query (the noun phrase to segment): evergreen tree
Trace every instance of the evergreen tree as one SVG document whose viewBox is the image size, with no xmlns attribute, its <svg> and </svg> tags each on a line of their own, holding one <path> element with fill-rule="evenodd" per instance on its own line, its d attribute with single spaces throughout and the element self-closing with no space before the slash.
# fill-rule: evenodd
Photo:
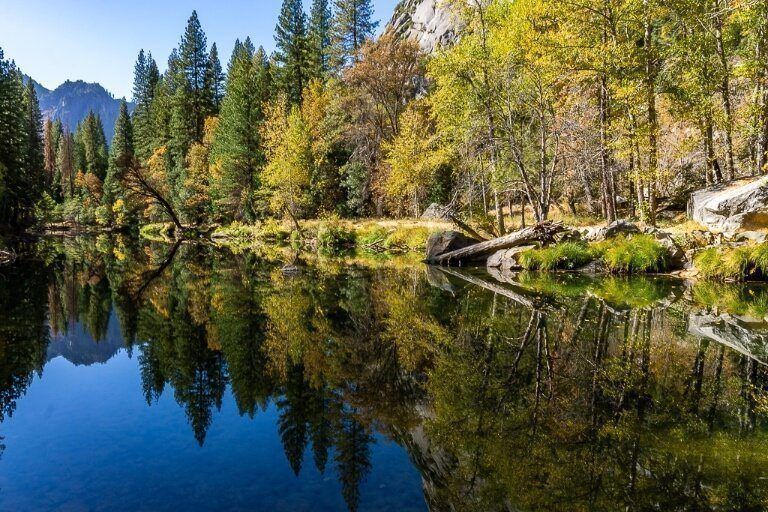
<svg viewBox="0 0 768 512">
<path fill-rule="evenodd" d="M 135 66 L 133 92 L 133 100 L 135 104 L 135 109 L 133 113 L 133 122 L 134 134 L 137 156 L 144 160 L 148 159 L 152 152 L 155 138 L 154 125 L 151 112 L 152 106 L 160 76 L 157 65 L 150 52 L 146 54 L 141 49 Z"/>
<path fill-rule="evenodd" d="M 25 146 L 25 160 L 24 173 L 22 177 L 22 187 L 20 198 L 25 210 L 31 210 L 44 190 L 44 165 L 43 122 L 39 104 L 32 80 L 28 80 L 24 94 L 25 121 L 24 128 L 26 137 Z"/>
<path fill-rule="evenodd" d="M 333 20 L 329 0 L 313 0 L 310 13 L 309 28 L 309 61 L 311 78 L 322 79 L 326 77 L 330 71 L 331 25 Z"/>
<path fill-rule="evenodd" d="M 212 100 L 211 113 L 218 113 L 224 93 L 224 77 L 216 43 L 213 43 L 209 54 L 205 80 L 205 89 L 210 92 Z"/>
<path fill-rule="evenodd" d="M 379 22 L 372 20 L 374 10 L 372 0 L 334 0 L 335 14 L 333 28 L 333 38 L 335 63 L 342 68 L 356 62 L 358 51 L 365 41 L 373 37 Z"/>
<path fill-rule="evenodd" d="M 44 152 L 45 190 L 50 193 L 52 190 L 52 185 L 54 181 L 54 176 L 56 168 L 56 152 L 58 148 L 54 131 L 54 125 L 52 119 L 46 119 L 44 126 L 43 136 Z"/>
<path fill-rule="evenodd" d="M 275 57 L 279 67 L 278 75 L 280 86 L 287 96 L 290 102 L 296 104 L 300 103 L 303 91 L 308 82 L 308 55 L 307 20 L 303 8 L 301 0 L 284 0 L 276 29 L 275 39 L 277 49 Z"/>
<path fill-rule="evenodd" d="M 114 136 L 110 150 L 108 171 L 104 183 L 104 194 L 102 198 L 102 203 L 105 208 L 105 220 L 109 223 L 113 222 L 115 218 L 117 201 L 123 197 L 121 183 L 126 170 L 134 161 L 134 143 L 132 126 L 126 103 L 124 99 L 120 105 L 120 111 L 115 125 Z"/>
<path fill-rule="evenodd" d="M 257 204 L 257 192 L 260 188 L 260 172 L 265 162 L 265 158 L 258 129 L 264 121 L 264 105 L 271 96 L 272 83 L 270 69 L 265 51 L 261 48 L 254 54 L 252 44 L 249 39 L 243 44 L 237 43 L 228 67 L 229 72 L 216 135 L 211 152 L 212 167 L 211 194 L 214 204 L 214 212 L 223 220 L 244 219 L 253 220 L 261 208 Z"/>
<path fill-rule="evenodd" d="M 84 174 L 91 173 L 101 181 L 105 178 L 108 165 L 108 152 L 102 123 L 100 117 L 91 111 L 81 123 L 79 123 L 75 134 L 75 149 L 74 153 L 75 171 L 79 171 Z"/>
<path fill-rule="evenodd" d="M 74 160 L 74 141 L 72 133 L 66 131 L 60 138 L 57 152 L 56 173 L 60 178 L 61 194 L 64 198 L 71 198 L 74 192 L 74 177 L 75 173 Z"/>
<path fill-rule="evenodd" d="M 24 143 L 26 139 L 24 127 L 25 112 L 24 103 L 24 92 L 22 75 L 13 62 L 5 59 L 0 48 L 0 179 L 2 183 L 0 190 L 0 196 L 2 200 L 0 211 L 0 220 L 4 223 L 14 224 L 19 220 L 21 196 L 24 192 L 23 179 L 25 160 Z"/>
</svg>

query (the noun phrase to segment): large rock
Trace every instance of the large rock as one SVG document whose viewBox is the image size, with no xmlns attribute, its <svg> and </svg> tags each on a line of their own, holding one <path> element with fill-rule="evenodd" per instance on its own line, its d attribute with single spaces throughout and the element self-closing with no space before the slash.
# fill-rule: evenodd
<svg viewBox="0 0 768 512">
<path fill-rule="evenodd" d="M 763 229 L 768 229 L 768 176 L 756 179 L 742 180 L 727 184 L 723 184 L 694 192 L 691 196 L 688 209 L 689 217 L 713 231 L 723 233 L 730 237 L 741 231 L 751 231 Z"/>
<path fill-rule="evenodd" d="M 641 230 L 636 224 L 622 219 L 619 219 L 606 226 L 599 228 L 587 228 L 584 237 L 587 241 L 594 242 L 602 241 L 606 239 L 614 237 L 620 234 L 628 234 L 639 233 Z"/>
<path fill-rule="evenodd" d="M 443 47 L 449 45 L 455 41 L 460 28 L 460 22 L 458 18 L 450 9 L 443 0 L 402 0 L 395 8 L 393 16 L 386 29 L 405 39 L 416 41 L 425 53 L 430 54 Z"/>
<path fill-rule="evenodd" d="M 496 252 L 490 256 L 486 262 L 486 266 L 489 268 L 497 268 L 503 271 L 518 270 L 522 269 L 520 262 L 520 255 L 537 247 L 536 245 L 527 245 L 525 246 L 515 247 L 508 249 L 503 249 Z"/>
<path fill-rule="evenodd" d="M 421 216 L 421 219 L 426 220 L 449 220 L 454 213 L 454 212 L 451 208 L 447 206 L 443 206 L 436 203 L 431 203 L 425 210 Z"/>
<path fill-rule="evenodd" d="M 431 235 L 428 240 L 426 246 L 426 257 L 428 261 L 438 257 L 443 254 L 474 245 L 480 241 L 469 237 L 458 231 L 443 231 Z"/>
</svg>

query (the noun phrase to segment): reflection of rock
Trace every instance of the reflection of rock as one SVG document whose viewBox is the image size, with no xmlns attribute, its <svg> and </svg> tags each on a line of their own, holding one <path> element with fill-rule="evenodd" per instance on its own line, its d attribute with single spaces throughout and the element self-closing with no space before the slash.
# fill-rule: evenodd
<svg viewBox="0 0 768 512">
<path fill-rule="evenodd" d="M 444 232 L 435 233 L 430 236 L 426 245 L 426 258 L 430 260 L 444 254 L 476 244 L 478 241 L 459 232 L 455 231 L 442 231 Z"/>
<path fill-rule="evenodd" d="M 719 315 L 703 312 L 693 312 L 689 314 L 688 327 L 689 333 L 715 341 L 764 364 L 768 364 L 768 322 L 761 319 L 748 318 L 723 314 Z"/>
<path fill-rule="evenodd" d="M 426 275 L 428 283 L 433 287 L 452 293 L 455 293 L 455 288 L 448 279 L 446 274 L 439 269 L 433 266 L 425 266 L 426 270 Z"/>
<path fill-rule="evenodd" d="M 693 192 L 689 204 L 689 216 L 694 220 L 702 224 L 712 230 L 722 232 L 730 236 L 740 231 L 761 229 L 768 228 L 768 177 L 763 177 L 758 179 L 744 180 L 729 184 L 723 184 Z"/>
<path fill-rule="evenodd" d="M 73 323 L 66 334 L 60 334 L 52 337 L 47 350 L 47 362 L 61 356 L 75 365 L 82 365 L 87 366 L 106 363 L 125 346 L 120 332 L 119 324 L 113 316 L 109 323 L 106 339 L 101 341 L 95 341 L 82 323 L 78 322 Z"/>
</svg>

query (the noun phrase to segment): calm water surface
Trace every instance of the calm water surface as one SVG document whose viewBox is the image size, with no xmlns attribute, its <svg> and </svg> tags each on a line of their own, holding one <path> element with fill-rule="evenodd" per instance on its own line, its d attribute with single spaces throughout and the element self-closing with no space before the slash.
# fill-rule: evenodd
<svg viewBox="0 0 768 512">
<path fill-rule="evenodd" d="M 391 511 L 598 510 L 764 510 L 768 505 L 768 355 L 768 291 L 764 287 L 683 283 L 657 278 L 628 279 L 448 272 L 405 263 L 315 259 L 301 263 L 298 275 L 281 273 L 280 255 L 237 254 L 206 247 L 133 246 L 119 239 L 43 241 L 32 257 L 0 271 L 0 511 L 160 510 Z"/>
</svg>

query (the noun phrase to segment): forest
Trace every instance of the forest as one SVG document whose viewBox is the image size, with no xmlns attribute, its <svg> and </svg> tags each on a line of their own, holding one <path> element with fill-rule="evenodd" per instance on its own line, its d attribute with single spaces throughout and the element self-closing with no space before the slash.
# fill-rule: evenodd
<svg viewBox="0 0 768 512">
<path fill-rule="evenodd" d="M 276 50 L 270 54 L 247 39 L 238 40 L 225 66 L 215 43 L 209 45 L 200 18 L 193 12 L 176 49 L 168 57 L 164 72 L 150 51 L 141 50 L 136 61 L 132 113 L 124 102 L 111 141 L 106 140 L 101 120 L 93 113 L 73 128 L 42 118 L 33 87 L 9 57 L 0 55 L 0 224 L 21 229 L 40 223 L 65 222 L 114 230 L 130 230 L 149 223 L 172 222 L 178 232 L 202 226 L 285 220 L 300 232 L 302 220 L 321 218 L 417 217 L 431 203 L 450 205 L 464 219 L 498 236 L 529 220 L 540 223 L 553 215 L 599 219 L 636 218 L 652 226 L 665 210 L 683 209 L 691 190 L 765 172 L 768 152 L 768 1 L 676 0 L 448 0 L 458 28 L 454 42 L 426 55 L 417 44 L 386 28 L 379 36 L 371 0 L 313 0 L 308 14 L 300 0 L 284 0 L 275 31 Z"/>
</svg>

